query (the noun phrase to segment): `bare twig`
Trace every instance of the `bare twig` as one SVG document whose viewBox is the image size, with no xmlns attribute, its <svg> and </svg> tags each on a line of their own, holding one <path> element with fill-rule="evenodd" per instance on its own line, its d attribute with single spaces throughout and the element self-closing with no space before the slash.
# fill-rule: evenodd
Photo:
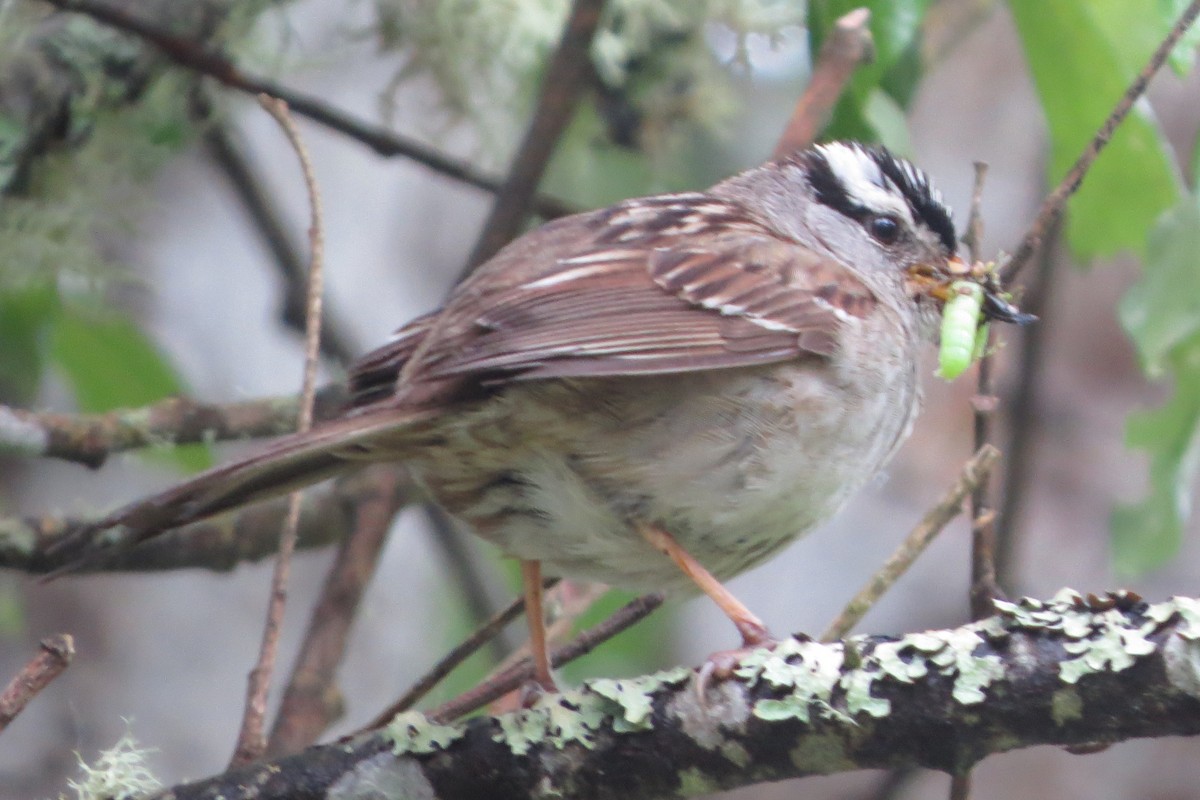
<svg viewBox="0 0 1200 800">
<path fill-rule="evenodd" d="M 631 601 L 603 622 L 583 632 L 570 644 L 552 652 L 550 658 L 552 666 L 556 668 L 589 652 L 596 647 L 647 616 L 664 603 L 664 597 L 660 592 L 641 596 Z M 512 669 L 442 705 L 428 714 L 430 719 L 439 722 L 451 721 L 471 712 L 514 690 L 533 677 L 532 661 L 526 660 Z"/>
<path fill-rule="evenodd" d="M 506 177 L 496 195 L 491 211 L 469 259 L 464 275 L 493 255 L 520 232 L 544 170 L 577 106 L 581 90 L 592 71 L 590 52 L 592 42 L 606 0 L 575 0 L 556 51 L 549 60 L 532 119 Z"/>
<path fill-rule="evenodd" d="M 238 440 L 278 436 L 294 431 L 298 402 L 293 395 L 224 404 L 206 403 L 182 397 L 169 398 L 140 408 L 120 409 L 94 414 L 73 414 L 31 411 L 0 405 L 0 453 L 61 459 L 95 468 L 101 466 L 111 454 L 149 447 Z M 347 395 L 343 385 L 329 385 L 318 391 L 316 413 L 317 418 L 332 417 L 342 406 Z"/>
<path fill-rule="evenodd" d="M 243 563 L 258 561 L 277 552 L 280 532 L 286 513 L 286 497 L 250 505 L 235 513 L 222 515 L 167 532 L 134 548 L 118 549 L 99 562 L 89 564 L 86 571 L 105 571 L 159 572 L 174 569 L 201 568 L 216 571 L 228 571 Z M 0 567 L 41 574 L 62 566 L 72 556 L 64 552 L 56 559 L 45 558 L 44 552 L 51 544 L 72 536 L 80 527 L 92 524 L 92 520 L 48 516 L 0 519 Z M 369 470 L 345 475 L 328 488 L 310 491 L 306 496 L 299 531 L 298 547 L 308 549 L 323 547 L 346 538 L 353 527 L 348 509 L 371 494 L 367 479 Z M 377 465 L 371 468 L 394 472 L 404 482 L 398 491 L 406 501 L 409 497 L 407 479 L 402 469 L 391 465 Z"/>
<path fill-rule="evenodd" d="M 305 326 L 305 263 L 272 199 L 232 135 L 228 125 L 210 118 L 210 109 L 206 100 L 197 98 L 194 114 L 204 120 L 203 142 L 211 158 L 226 179 L 271 255 L 284 284 L 284 295 L 281 316 L 283 323 L 294 330 L 303 331 Z M 323 321 L 320 340 L 322 354 L 340 364 L 349 364 L 363 349 L 354 344 L 347 325 L 327 307 L 323 313 Z"/>
<path fill-rule="evenodd" d="M 267 696 L 278 651 L 278 645 L 287 596 L 287 583 L 292 555 L 295 548 L 303 492 L 297 489 L 289 497 L 288 514 L 280 539 L 279 552 L 272 578 L 271 593 L 258 661 L 249 677 L 243 722 L 230 766 L 241 766 L 261 758 L 265 750 L 264 724 Z M 264 95 L 259 98 L 262 107 L 278 122 L 299 159 L 311 207 L 310 242 L 310 264 L 308 282 L 305 339 L 306 348 L 297 431 L 304 433 L 312 427 L 318 363 L 323 291 L 323 255 L 324 241 L 322 204 L 310 157 L 284 101 Z"/>
<path fill-rule="evenodd" d="M 1047 233 L 1061 216 L 1070 197 L 1079 187 L 1095 159 L 1110 140 L 1116 129 L 1144 93 L 1151 79 L 1163 65 L 1178 42 L 1200 13 L 1200 0 L 1192 0 L 1154 52 L 1145 67 L 1139 72 L 1074 164 L 1051 194 L 1046 197 L 1033 224 L 1009 261 L 1001 267 L 1001 278 L 1008 283 L 1021 271 L 1036 249 L 1040 247 Z"/>
<path fill-rule="evenodd" d="M 961 512 L 963 503 L 971 491 L 985 480 L 1000 454 L 993 446 L 986 445 L 964 465 L 957 481 L 939 502 L 929 510 L 896 551 L 845 607 L 820 637 L 821 641 L 828 642 L 843 638 L 878 600 L 911 565 L 943 528 Z"/>
<path fill-rule="evenodd" d="M 798 102 L 773 154 L 774 159 L 782 158 L 811 144 L 825 125 L 845 86 L 859 65 L 873 59 L 873 43 L 868 25 L 871 13 L 865 8 L 857 8 L 838 19 L 822 45 L 808 85 Z"/>
<path fill-rule="evenodd" d="M 458 181 L 492 192 L 500 190 L 500 181 L 482 173 L 469 164 L 449 157 L 421 143 L 401 136 L 383 127 L 360 120 L 330 106 L 318 98 L 294 91 L 265 78 L 243 72 L 224 55 L 211 46 L 178 36 L 111 5 L 93 0 L 46 0 L 61 10 L 84 14 L 98 21 L 137 36 L 154 45 L 177 64 L 213 78 L 227 86 L 252 95 L 264 94 L 284 100 L 293 112 L 361 142 L 383 156 L 402 156 Z M 548 219 L 574 212 L 568 205 L 554 198 L 537 195 L 532 203 L 536 213 Z"/>
<path fill-rule="evenodd" d="M 374 470 L 373 475 L 374 493 L 360 499 L 355 508 L 355 530 L 342 544 L 313 612 L 267 746 L 267 756 L 277 756 L 298 751 L 314 742 L 342 711 L 341 696 L 334 684 L 337 669 L 344 656 L 347 638 L 365 589 L 374 574 L 379 556 L 396 513 L 405 505 L 406 498 L 397 491 L 401 481 L 400 475 L 391 470 Z"/>
<path fill-rule="evenodd" d="M 967 247 L 969 261 L 973 262 L 981 258 L 981 252 L 983 232 L 983 221 L 981 208 L 983 191 L 988 169 L 987 162 L 976 161 L 973 165 L 974 169 L 974 179 L 967 228 L 960 241 Z"/>
<path fill-rule="evenodd" d="M 518 597 L 505 608 L 494 614 L 462 642 L 444 656 L 403 695 L 375 718 L 363 731 L 370 730 L 384 726 L 396 715 L 413 707 L 424 697 L 444 678 L 479 650 L 488 642 L 493 640 L 503 628 L 521 615 L 524 609 L 524 597 Z M 543 583 L 544 588 L 549 589 L 558 584 L 559 578 L 550 578 Z"/>
<path fill-rule="evenodd" d="M 1003 596 L 996 579 L 994 531 L 990 483 L 984 480 L 972 490 L 970 498 L 970 514 L 972 534 L 970 607 L 973 619 L 980 619 L 992 613 L 994 599 Z M 977 373 L 977 386 L 973 402 L 973 450 L 977 452 L 992 441 L 992 421 L 997 403 L 993 388 L 993 365 L 992 348 L 995 330 L 989 327 Z M 988 165 L 982 162 L 974 162 L 975 176 L 967 231 L 963 238 L 971 261 L 979 260 L 984 227 L 981 206 Z"/>
<path fill-rule="evenodd" d="M 31 700 L 70 665 L 75 653 L 73 638 L 68 634 L 57 634 L 41 641 L 39 653 L 31 659 L 0 693 L 0 732 L 4 731 L 8 725 L 21 713 Z"/>
</svg>

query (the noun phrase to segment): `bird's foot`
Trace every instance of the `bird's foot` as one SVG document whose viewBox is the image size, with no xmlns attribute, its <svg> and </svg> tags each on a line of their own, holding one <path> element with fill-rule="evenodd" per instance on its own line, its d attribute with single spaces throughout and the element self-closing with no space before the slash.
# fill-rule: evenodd
<svg viewBox="0 0 1200 800">
<path fill-rule="evenodd" d="M 709 655 L 698 671 L 695 686 L 702 705 L 705 701 L 709 686 L 714 681 L 722 681 L 731 677 L 742 660 L 755 651 L 761 649 L 773 649 L 779 642 L 762 624 L 756 626 L 742 625 L 738 626 L 743 634 L 743 644 L 740 648 L 718 651 Z"/>
</svg>

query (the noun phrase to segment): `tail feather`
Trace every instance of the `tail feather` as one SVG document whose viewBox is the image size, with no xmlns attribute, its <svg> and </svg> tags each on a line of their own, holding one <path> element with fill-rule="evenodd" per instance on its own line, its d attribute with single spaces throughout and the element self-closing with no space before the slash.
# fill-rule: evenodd
<svg viewBox="0 0 1200 800">
<path fill-rule="evenodd" d="M 434 415 L 430 412 L 399 412 L 391 408 L 320 424 L 311 431 L 284 436 L 263 449 L 244 458 L 211 469 L 154 495 L 132 502 L 76 530 L 47 549 L 46 554 L 51 563 L 66 561 L 46 575 L 47 579 L 89 567 L 109 553 L 135 545 L 158 534 L 260 500 L 264 500 L 320 481 L 346 470 L 349 461 L 378 460 L 397 457 L 394 449 L 373 451 L 361 446 L 382 435 L 394 434 Z"/>
</svg>

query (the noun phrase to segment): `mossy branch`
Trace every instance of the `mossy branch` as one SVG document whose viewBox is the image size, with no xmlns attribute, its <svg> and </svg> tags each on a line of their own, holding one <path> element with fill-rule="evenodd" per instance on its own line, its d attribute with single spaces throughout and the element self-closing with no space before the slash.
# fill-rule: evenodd
<svg viewBox="0 0 1200 800">
<path fill-rule="evenodd" d="M 294 756 L 170 789 L 172 798 L 489 797 L 655 798 L 689 796 L 779 779 L 909 764 L 959 774 L 988 755 L 1041 744 L 1088 749 L 1133 738 L 1200 734 L 1200 599 L 1177 598 L 1150 606 L 1129 593 L 1087 598 L 1066 590 L 1051 600 L 1000 604 L 997 615 L 959 628 L 890 637 L 858 637 L 828 645 L 797 638 L 747 656 L 733 678 L 712 686 L 706 698 L 697 696 L 694 671 L 682 669 L 622 681 L 599 680 L 567 694 L 546 696 L 530 709 L 448 725 L 434 724 L 415 711 L 400 715 L 382 732 L 308 749 Z"/>
</svg>

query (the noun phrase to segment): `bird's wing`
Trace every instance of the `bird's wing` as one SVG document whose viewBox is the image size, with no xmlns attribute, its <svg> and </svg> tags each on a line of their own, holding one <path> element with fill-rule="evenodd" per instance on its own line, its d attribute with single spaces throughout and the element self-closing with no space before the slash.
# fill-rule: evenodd
<svg viewBox="0 0 1200 800">
<path fill-rule="evenodd" d="M 539 378 L 656 374 L 747 366 L 831 354 L 837 328 L 849 320 L 867 316 L 877 302 L 873 293 L 840 262 L 781 236 L 757 222 L 734 202 L 697 193 L 636 200 L 578 218 L 559 236 L 547 236 L 544 248 L 533 252 L 526 240 L 498 254 L 479 277 L 460 287 L 439 317 L 426 317 L 400 331 L 397 340 L 362 359 L 354 373 L 359 399 L 381 400 L 384 379 L 393 378 L 414 352 L 420 363 L 409 369 L 411 382 L 461 380 L 486 387 Z"/>
</svg>

